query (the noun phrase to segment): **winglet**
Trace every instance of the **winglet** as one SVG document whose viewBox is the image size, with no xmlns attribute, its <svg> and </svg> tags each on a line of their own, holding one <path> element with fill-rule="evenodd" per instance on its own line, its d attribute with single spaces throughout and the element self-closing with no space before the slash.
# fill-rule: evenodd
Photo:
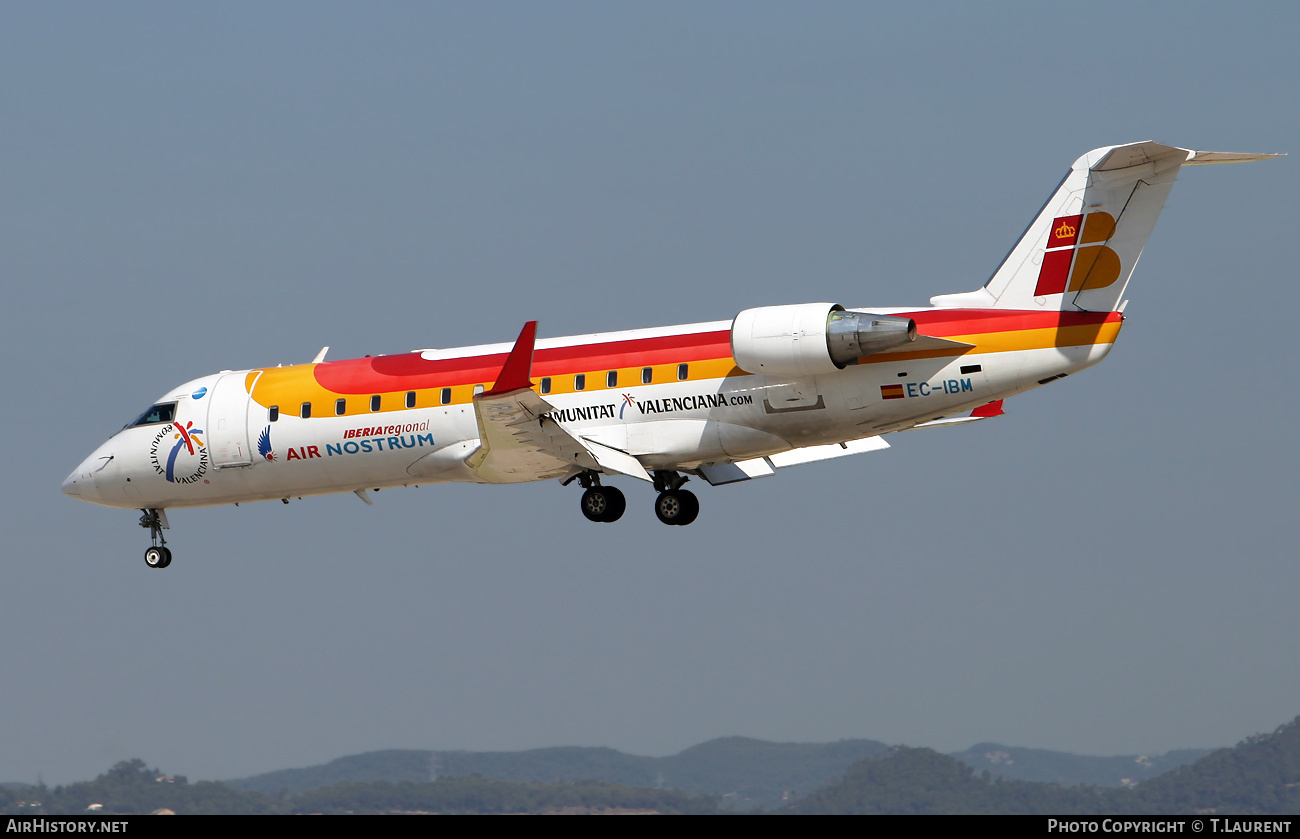
<svg viewBox="0 0 1300 839">
<path fill-rule="evenodd" d="M 1000 399 L 977 408 L 973 410 L 969 416 L 972 418 L 987 418 L 1004 415 L 1003 400 Z"/>
<path fill-rule="evenodd" d="M 517 390 L 531 388 L 531 371 L 537 322 L 530 321 L 525 324 L 504 364 L 500 373 L 492 388 L 481 395 L 486 397 L 499 395 Z"/>
</svg>

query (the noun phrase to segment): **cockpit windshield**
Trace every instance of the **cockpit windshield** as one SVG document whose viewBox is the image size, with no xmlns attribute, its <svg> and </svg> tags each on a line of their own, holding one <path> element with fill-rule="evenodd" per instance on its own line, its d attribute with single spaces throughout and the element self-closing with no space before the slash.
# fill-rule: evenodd
<svg viewBox="0 0 1300 839">
<path fill-rule="evenodd" d="M 173 402 L 153 405 L 138 418 L 126 427 L 131 427 L 172 422 L 175 417 L 177 403 Z"/>
</svg>

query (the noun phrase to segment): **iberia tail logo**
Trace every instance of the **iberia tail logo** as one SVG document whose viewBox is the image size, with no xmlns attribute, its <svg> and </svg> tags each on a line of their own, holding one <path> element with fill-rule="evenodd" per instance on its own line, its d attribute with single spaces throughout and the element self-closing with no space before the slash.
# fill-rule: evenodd
<svg viewBox="0 0 1300 839">
<path fill-rule="evenodd" d="M 1115 219 L 1107 212 L 1094 212 L 1086 215 L 1075 215 L 1055 218 L 1052 223 L 1034 294 L 1040 296 L 1104 288 L 1114 283 L 1120 275 L 1121 266 L 1118 254 L 1105 244 L 1115 232 Z"/>
</svg>

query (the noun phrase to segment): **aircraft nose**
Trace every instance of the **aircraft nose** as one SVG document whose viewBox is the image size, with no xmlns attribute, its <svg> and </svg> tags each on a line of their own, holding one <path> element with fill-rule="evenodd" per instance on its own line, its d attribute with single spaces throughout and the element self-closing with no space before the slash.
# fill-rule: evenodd
<svg viewBox="0 0 1300 839">
<path fill-rule="evenodd" d="M 62 481 L 61 491 L 70 497 L 93 502 L 100 500 L 100 494 L 95 483 L 96 472 L 104 467 L 107 461 L 111 461 L 113 455 L 102 456 L 103 452 L 97 451 L 88 457 Z"/>
</svg>

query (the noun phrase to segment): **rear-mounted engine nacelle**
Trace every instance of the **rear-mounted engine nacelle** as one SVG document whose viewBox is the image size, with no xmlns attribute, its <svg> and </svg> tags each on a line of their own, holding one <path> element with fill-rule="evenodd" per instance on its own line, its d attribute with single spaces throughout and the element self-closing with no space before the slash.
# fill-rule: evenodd
<svg viewBox="0 0 1300 839">
<path fill-rule="evenodd" d="M 838 304 L 814 303 L 756 308 L 743 311 L 735 318 L 731 331 L 731 350 L 738 367 L 751 374 L 804 376 L 830 373 L 843 368 L 864 356 L 901 346 L 916 339 L 916 323 L 909 318 L 847 311 Z"/>
</svg>

